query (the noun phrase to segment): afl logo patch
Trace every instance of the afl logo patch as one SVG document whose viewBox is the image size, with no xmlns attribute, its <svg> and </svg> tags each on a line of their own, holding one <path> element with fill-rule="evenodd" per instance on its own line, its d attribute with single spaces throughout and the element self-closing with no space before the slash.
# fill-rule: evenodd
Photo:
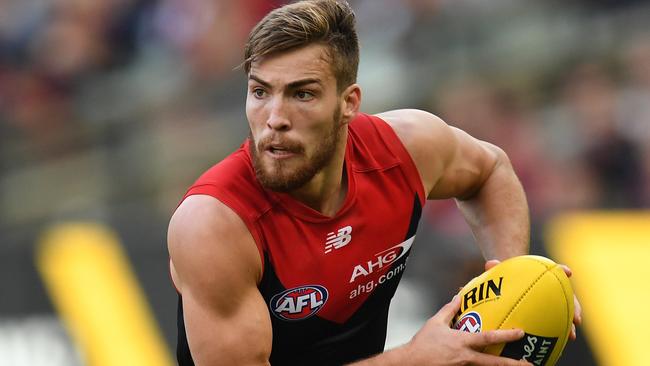
<svg viewBox="0 0 650 366">
<path fill-rule="evenodd" d="M 280 319 L 289 321 L 306 319 L 316 314 L 325 304 L 328 298 L 328 292 L 325 287 L 318 285 L 308 285 L 306 286 L 296 287 L 275 295 L 270 299 L 270 308 L 272 313 Z"/>
<path fill-rule="evenodd" d="M 457 321 L 455 325 L 454 324 L 454 329 L 471 333 L 477 333 L 481 332 L 481 325 L 482 323 L 480 315 L 476 312 L 469 312 Z"/>
</svg>

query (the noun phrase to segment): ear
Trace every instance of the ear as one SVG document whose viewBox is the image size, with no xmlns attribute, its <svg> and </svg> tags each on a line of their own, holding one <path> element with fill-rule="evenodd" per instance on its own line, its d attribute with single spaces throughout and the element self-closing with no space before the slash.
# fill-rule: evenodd
<svg viewBox="0 0 650 366">
<path fill-rule="evenodd" d="M 341 109 L 342 115 L 342 123 L 348 123 L 355 117 L 359 110 L 361 102 L 361 90 L 359 85 L 355 83 L 347 87 L 342 93 L 342 105 Z"/>
</svg>

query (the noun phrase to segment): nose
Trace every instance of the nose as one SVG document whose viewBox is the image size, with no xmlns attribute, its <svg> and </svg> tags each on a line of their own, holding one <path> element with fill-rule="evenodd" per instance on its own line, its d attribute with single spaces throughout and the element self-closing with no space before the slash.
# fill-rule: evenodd
<svg viewBox="0 0 650 366">
<path fill-rule="evenodd" d="M 278 131 L 285 131 L 290 129 L 291 125 L 290 121 L 287 115 L 286 107 L 282 98 L 277 98 L 272 102 L 270 113 L 267 120 L 267 125 L 270 129 Z"/>
</svg>

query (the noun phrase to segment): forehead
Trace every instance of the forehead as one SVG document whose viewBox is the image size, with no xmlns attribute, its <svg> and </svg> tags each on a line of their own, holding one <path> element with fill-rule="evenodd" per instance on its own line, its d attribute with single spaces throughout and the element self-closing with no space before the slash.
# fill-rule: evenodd
<svg viewBox="0 0 650 366">
<path fill-rule="evenodd" d="M 262 57 L 252 63 L 249 75 L 254 75 L 273 84 L 284 84 L 289 83 L 294 80 L 309 78 L 315 78 L 320 80 L 324 83 L 335 82 L 335 80 L 326 47 L 322 45 L 313 44 L 301 48 Z"/>
</svg>

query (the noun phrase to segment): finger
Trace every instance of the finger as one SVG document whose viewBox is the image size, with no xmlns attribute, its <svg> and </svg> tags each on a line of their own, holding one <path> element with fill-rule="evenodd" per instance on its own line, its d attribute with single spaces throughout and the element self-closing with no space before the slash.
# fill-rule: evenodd
<svg viewBox="0 0 650 366">
<path fill-rule="evenodd" d="M 568 266 L 564 264 L 560 264 L 560 265 L 565 273 L 567 277 L 571 277 L 572 275 L 572 270 Z"/>
<path fill-rule="evenodd" d="M 577 339 L 576 328 L 576 327 L 573 323 L 571 329 L 569 336 L 569 338 L 571 341 L 575 341 Z"/>
<path fill-rule="evenodd" d="M 491 260 L 486 261 L 485 266 L 485 271 L 487 271 L 494 267 L 495 266 L 500 263 L 500 261 L 495 259 L 491 259 Z"/>
<path fill-rule="evenodd" d="M 582 323 L 582 314 L 581 305 L 576 296 L 574 294 L 574 314 L 573 323 L 576 325 L 581 325 Z"/>
<path fill-rule="evenodd" d="M 450 302 L 445 305 L 432 317 L 443 324 L 449 324 L 460 308 L 460 297 L 457 295 L 455 295 Z"/>
<path fill-rule="evenodd" d="M 475 352 L 470 358 L 470 364 L 474 365 L 497 366 L 512 366 L 531 365 L 528 361 L 511 359 L 483 353 Z"/>
<path fill-rule="evenodd" d="M 522 338 L 524 334 L 523 330 L 519 329 L 511 329 L 507 330 L 494 330 L 481 333 L 473 334 L 471 335 L 471 339 L 468 343 L 472 348 L 477 349 L 481 349 L 487 346 L 497 344 L 510 342 L 515 341 Z"/>
</svg>

